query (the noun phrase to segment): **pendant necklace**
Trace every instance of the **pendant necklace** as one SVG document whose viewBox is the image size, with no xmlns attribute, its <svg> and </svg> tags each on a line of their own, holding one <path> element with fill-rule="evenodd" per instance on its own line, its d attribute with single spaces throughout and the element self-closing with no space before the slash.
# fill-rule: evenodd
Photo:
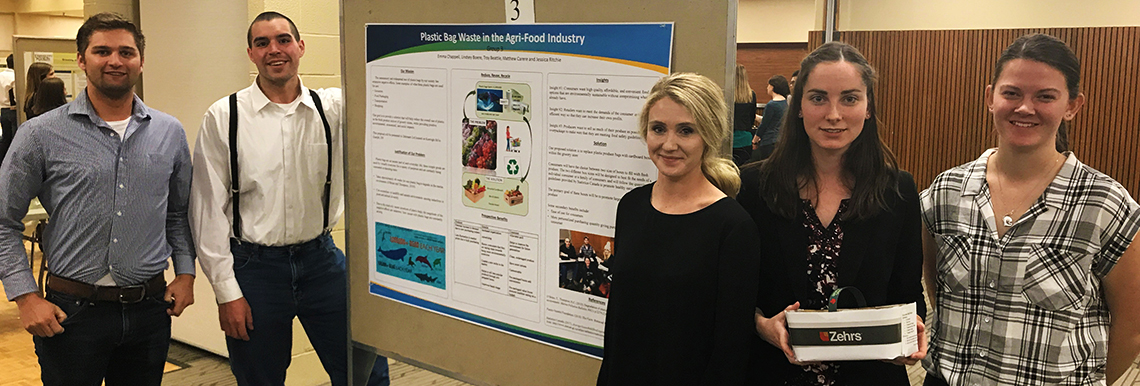
<svg viewBox="0 0 1140 386">
<path fill-rule="evenodd" d="M 1018 207 L 1025 203 L 1025 199 L 1022 199 L 1017 206 L 1010 207 L 1008 212 L 1002 217 L 1002 225 L 1008 228 L 1013 226 L 1014 224 L 1013 214 L 1017 207 Z M 1000 175 L 996 175 L 995 178 L 997 180 L 999 187 L 1003 193 L 1006 193 L 1003 186 L 1002 179 Z M 1055 168 L 1057 163 L 1061 160 L 1055 158 L 1054 163 L 1050 169 Z M 1045 180 L 1047 187 L 1048 182 L 1052 180 L 1051 178 Z M 1009 201 L 1002 199 L 1007 203 Z"/>
</svg>

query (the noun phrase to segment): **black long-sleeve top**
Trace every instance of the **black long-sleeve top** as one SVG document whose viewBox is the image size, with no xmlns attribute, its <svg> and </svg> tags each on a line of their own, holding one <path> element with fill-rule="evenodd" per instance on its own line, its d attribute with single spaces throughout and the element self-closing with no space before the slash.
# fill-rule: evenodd
<svg viewBox="0 0 1140 386">
<path fill-rule="evenodd" d="M 618 205 L 613 257 L 607 263 L 613 276 L 606 318 L 604 357 L 597 385 L 740 385 L 746 381 L 754 326 L 753 314 L 758 284 L 758 244 L 755 225 L 736 201 L 726 198 L 693 213 L 678 215 L 663 214 L 650 204 L 651 184 L 627 192 Z"/>
<path fill-rule="evenodd" d="M 921 282 L 923 260 L 921 238 L 922 225 L 917 190 L 912 176 L 904 171 L 899 171 L 897 189 L 888 189 L 885 195 L 887 209 L 869 218 L 860 220 L 845 220 L 842 250 L 837 263 L 839 287 L 854 286 L 864 294 L 868 307 L 916 302 L 918 315 L 926 317 L 926 306 Z M 757 236 L 763 246 L 757 307 L 769 318 L 798 301 L 805 305 L 811 296 L 813 283 L 808 279 L 807 238 L 802 212 L 795 219 L 784 218 L 774 213 L 760 194 L 761 179 L 758 166 L 742 169 L 742 187 L 737 199 L 757 224 L 759 232 Z M 841 361 L 841 385 L 909 385 L 905 367 L 878 361 Z M 757 337 L 751 338 L 756 346 L 757 357 L 752 366 L 756 380 L 754 384 L 782 384 L 785 378 L 800 371 L 800 367 L 789 364 L 782 351 Z"/>
</svg>

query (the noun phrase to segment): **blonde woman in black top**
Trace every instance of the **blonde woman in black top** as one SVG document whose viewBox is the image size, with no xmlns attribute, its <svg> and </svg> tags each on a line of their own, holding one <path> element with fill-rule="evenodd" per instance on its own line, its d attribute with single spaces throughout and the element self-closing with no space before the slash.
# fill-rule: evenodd
<svg viewBox="0 0 1140 386">
<path fill-rule="evenodd" d="M 741 385 L 747 378 L 753 310 L 758 282 L 756 228 L 744 210 L 732 198 L 740 187 L 737 167 L 717 150 L 729 133 L 726 105 L 721 88 L 704 76 L 682 73 L 664 77 L 652 89 L 640 117 L 640 133 L 646 142 L 650 158 L 658 170 L 657 181 L 628 192 L 618 204 L 613 255 L 606 263 L 612 276 L 606 319 L 604 357 L 597 385 Z"/>
<path fill-rule="evenodd" d="M 753 150 L 751 141 L 754 135 L 754 125 L 757 108 L 756 104 L 757 100 L 756 95 L 749 85 L 747 71 L 743 65 L 736 64 L 736 73 L 734 99 L 733 141 L 733 162 L 738 166 L 744 164 L 751 158 Z"/>
</svg>

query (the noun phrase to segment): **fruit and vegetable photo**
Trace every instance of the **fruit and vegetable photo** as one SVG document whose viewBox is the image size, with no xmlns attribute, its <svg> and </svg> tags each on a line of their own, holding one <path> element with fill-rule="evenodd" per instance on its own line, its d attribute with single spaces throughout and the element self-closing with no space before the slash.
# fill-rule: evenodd
<svg viewBox="0 0 1140 386">
<path fill-rule="evenodd" d="M 504 200 L 511 206 L 517 205 L 523 202 L 523 195 L 518 186 L 512 190 L 508 190 L 504 192 Z"/>
<path fill-rule="evenodd" d="M 473 203 L 477 202 L 485 196 L 486 186 L 482 186 L 480 179 L 476 178 L 473 180 L 467 180 L 463 187 L 464 189 L 464 195 Z"/>
<path fill-rule="evenodd" d="M 463 131 L 462 164 L 465 166 L 483 169 L 492 170 L 496 169 L 497 150 L 496 137 L 497 122 L 492 120 L 487 120 L 485 125 L 477 125 L 473 124 L 468 120 L 464 118 Z"/>
</svg>

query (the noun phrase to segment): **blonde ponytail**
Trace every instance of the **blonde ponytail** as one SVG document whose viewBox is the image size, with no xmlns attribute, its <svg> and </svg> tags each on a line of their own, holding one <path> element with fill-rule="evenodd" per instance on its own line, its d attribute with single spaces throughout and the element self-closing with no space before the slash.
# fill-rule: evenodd
<svg viewBox="0 0 1140 386">
<path fill-rule="evenodd" d="M 741 185 L 739 168 L 731 160 L 718 155 L 705 158 L 702 163 L 702 172 L 710 182 L 730 198 L 735 198 L 740 189 Z"/>
</svg>

